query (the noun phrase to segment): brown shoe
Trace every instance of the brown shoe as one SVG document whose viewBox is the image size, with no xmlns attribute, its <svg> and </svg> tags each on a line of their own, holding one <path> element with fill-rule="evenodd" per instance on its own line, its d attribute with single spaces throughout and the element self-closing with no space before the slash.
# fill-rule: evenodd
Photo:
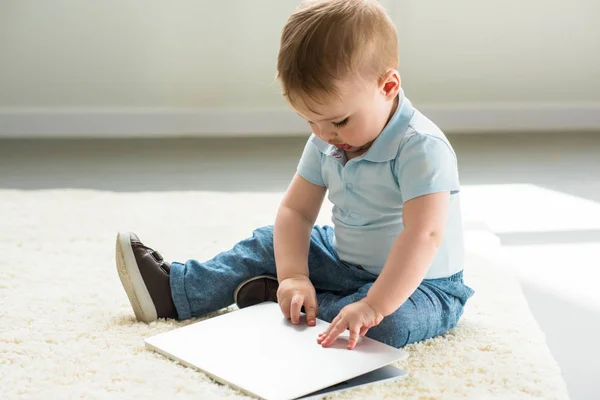
<svg viewBox="0 0 600 400">
<path fill-rule="evenodd" d="M 242 282 L 236 289 L 234 293 L 234 300 L 239 309 L 268 301 L 277 302 L 278 281 L 274 276 L 261 275 Z"/>
<path fill-rule="evenodd" d="M 122 232 L 117 235 L 116 246 L 116 263 L 119 276 L 135 314 L 137 320 L 148 323 L 161 318 L 177 318 L 177 313 L 171 295 L 169 276 L 170 272 L 170 264 L 164 261 L 163 257 L 156 251 L 144 245 L 134 233 L 128 232 Z"/>
</svg>

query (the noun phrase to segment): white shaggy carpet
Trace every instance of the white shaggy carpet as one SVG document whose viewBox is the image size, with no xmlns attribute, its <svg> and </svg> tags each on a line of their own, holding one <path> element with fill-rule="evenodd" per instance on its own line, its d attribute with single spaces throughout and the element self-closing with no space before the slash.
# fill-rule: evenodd
<svg viewBox="0 0 600 400">
<path fill-rule="evenodd" d="M 183 325 L 175 322 L 136 323 L 114 267 L 114 241 L 117 230 L 135 230 L 147 244 L 160 250 L 167 259 L 207 258 L 250 234 L 253 228 L 271 222 L 281 194 L 188 192 L 184 193 L 116 193 L 74 190 L 37 191 L 0 190 L 0 399 L 139 399 L 200 399 L 245 398 L 239 392 L 213 382 L 203 374 L 176 364 L 144 348 L 143 338 Z M 350 391 L 335 398 L 482 399 L 567 399 L 566 388 L 541 332 L 530 313 L 524 297 L 516 281 L 497 261 L 497 242 L 494 236 L 484 231 L 469 228 L 467 234 L 469 255 L 465 280 L 478 292 L 470 301 L 459 326 L 444 336 L 407 347 L 410 357 L 400 365 L 410 371 L 410 377 L 404 381 Z M 328 222 L 328 212 L 323 213 L 320 223 Z"/>
</svg>

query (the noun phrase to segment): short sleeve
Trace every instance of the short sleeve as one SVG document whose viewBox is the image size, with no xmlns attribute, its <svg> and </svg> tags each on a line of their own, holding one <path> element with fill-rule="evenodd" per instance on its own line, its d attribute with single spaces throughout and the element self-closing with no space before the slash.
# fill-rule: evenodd
<svg viewBox="0 0 600 400">
<path fill-rule="evenodd" d="M 449 144 L 439 137 L 428 135 L 413 135 L 402 148 L 396 161 L 396 170 L 402 196 L 404 202 L 417 197 L 429 194 L 448 191 L 452 194 L 458 193 L 460 189 L 456 155 Z"/>
<path fill-rule="evenodd" d="M 322 161 L 323 155 L 321 152 L 312 141 L 312 137 L 308 140 L 305 146 L 300 160 L 297 167 L 297 171 L 303 178 L 312 183 L 319 186 L 326 186 L 323 179 L 322 172 Z"/>
</svg>

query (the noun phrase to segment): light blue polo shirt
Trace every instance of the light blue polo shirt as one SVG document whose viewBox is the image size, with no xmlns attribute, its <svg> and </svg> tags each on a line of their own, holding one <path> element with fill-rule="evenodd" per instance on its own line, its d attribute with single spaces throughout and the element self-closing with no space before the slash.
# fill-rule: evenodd
<svg viewBox="0 0 600 400">
<path fill-rule="evenodd" d="M 359 266 L 374 274 L 379 274 L 384 266 L 393 244 L 400 232 L 404 229 L 402 215 L 404 202 L 419 196 L 444 191 L 451 192 L 449 210 L 444 237 L 425 278 L 430 279 L 450 276 L 464 268 L 464 250 L 459 191 L 459 177 L 455 152 L 441 130 L 414 107 L 401 91 L 399 95 L 399 104 L 393 116 L 369 149 L 359 157 L 346 161 L 345 152 L 323 141 L 313 134 L 306 144 L 297 169 L 301 176 L 314 184 L 327 187 L 329 199 L 333 205 L 332 220 L 335 230 L 334 245 L 341 260 Z"/>
</svg>

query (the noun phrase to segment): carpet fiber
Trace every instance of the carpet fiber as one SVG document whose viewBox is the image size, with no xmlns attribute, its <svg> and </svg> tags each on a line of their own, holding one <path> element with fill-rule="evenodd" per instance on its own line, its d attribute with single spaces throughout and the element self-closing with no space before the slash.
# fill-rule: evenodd
<svg viewBox="0 0 600 400">
<path fill-rule="evenodd" d="M 159 321 L 148 325 L 136 322 L 118 278 L 114 264 L 114 241 L 117 230 L 134 230 L 149 245 L 158 249 L 166 259 L 182 261 L 188 258 L 206 259 L 250 234 L 253 228 L 271 223 L 281 194 L 188 192 L 176 193 L 115 193 L 77 190 L 31 191 L 0 190 L 0 339 L 0 399 L 96 398 L 101 399 L 150 398 L 154 399 L 183 398 L 205 399 L 246 398 L 240 392 L 213 382 L 203 374 L 177 364 L 144 348 L 143 338 L 193 322 Z M 504 270 L 498 259 L 498 245 L 494 236 L 482 229 L 467 228 L 468 258 L 465 281 L 476 290 L 458 327 L 443 336 L 406 347 L 410 357 L 399 365 L 409 370 L 410 377 L 404 381 L 359 389 L 339 395 L 334 398 L 487 399 L 567 399 L 566 389 L 558 367 L 545 343 L 544 337 L 534 320 L 516 280 Z M 329 215 L 325 210 L 318 222 L 327 224 Z"/>
</svg>

